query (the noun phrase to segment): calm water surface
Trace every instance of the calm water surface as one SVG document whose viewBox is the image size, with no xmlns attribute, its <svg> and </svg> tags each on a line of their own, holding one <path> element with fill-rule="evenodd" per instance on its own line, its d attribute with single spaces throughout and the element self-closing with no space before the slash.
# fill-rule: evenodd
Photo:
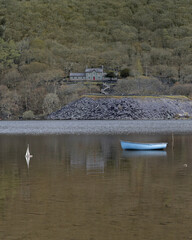
<svg viewBox="0 0 192 240">
<path fill-rule="evenodd" d="M 63 240 L 122 240 L 126 239 L 133 240 L 184 240 L 192 239 L 192 136 L 190 129 L 182 132 L 176 132 L 173 136 L 171 131 L 155 133 L 147 133 L 144 129 L 141 135 L 136 128 L 137 124 L 130 126 L 131 131 L 124 134 L 120 133 L 114 128 L 114 135 L 111 129 L 110 134 L 103 130 L 104 134 L 99 133 L 93 134 L 91 130 L 93 121 L 90 126 L 88 122 L 84 123 L 83 128 L 87 125 L 87 134 L 75 134 L 57 133 L 38 135 L 35 122 L 34 129 L 32 122 L 25 122 L 34 134 L 29 133 L 29 128 L 24 125 L 25 133 L 17 130 L 17 134 L 10 135 L 11 131 L 2 133 L 2 129 L 5 129 L 7 125 L 18 127 L 18 122 L 3 123 L 0 126 L 0 239 L 7 240 Z M 164 151 L 145 152 L 121 151 L 119 139 L 127 139 L 135 141 L 152 142 L 168 141 L 168 148 Z M 29 144 L 32 157 L 28 166 L 25 159 L 26 144 Z M 145 121 L 145 129 L 154 123 Z M 161 121 L 162 128 L 170 123 Z M 107 122 L 102 127 L 106 130 Z"/>
</svg>

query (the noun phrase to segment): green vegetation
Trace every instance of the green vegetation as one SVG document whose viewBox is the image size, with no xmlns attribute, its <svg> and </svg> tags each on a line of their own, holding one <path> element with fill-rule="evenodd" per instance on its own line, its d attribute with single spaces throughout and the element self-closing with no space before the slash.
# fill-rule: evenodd
<svg viewBox="0 0 192 240">
<path fill-rule="evenodd" d="M 105 71 L 109 73 L 118 72 L 122 78 L 131 77 L 128 81 L 124 80 L 115 88 L 121 90 L 120 84 L 126 90 L 121 94 L 138 94 L 148 84 L 152 84 L 156 88 L 147 87 L 151 94 L 163 93 L 184 94 L 191 97 L 192 71 L 192 0 L 166 0 L 162 1 L 154 0 L 99 0 L 95 1 L 89 0 L 0 0 L 0 118 L 17 118 L 27 111 L 31 111 L 36 115 L 40 115 L 58 107 L 86 92 L 90 92 L 90 86 L 67 86 L 63 79 L 67 79 L 70 71 L 76 72 L 84 70 L 85 66 L 104 66 Z M 154 80 L 153 84 L 149 79 L 160 79 L 160 83 Z M 55 100 L 49 95 L 55 94 Z M 138 81 L 140 85 L 136 86 Z"/>
<path fill-rule="evenodd" d="M 155 78 L 148 79 L 150 78 L 141 78 L 137 77 L 139 78 L 134 78 L 124 79 L 118 82 L 115 88 L 115 93 L 119 95 L 139 95 L 143 96 L 150 95 L 157 95 L 160 93 L 165 95 L 169 93 L 168 87 L 165 85 L 161 83 L 162 82 Z"/>
<path fill-rule="evenodd" d="M 25 111 L 23 114 L 23 119 L 26 120 L 30 120 L 34 119 L 34 115 L 33 111 L 29 110 L 30 111 Z"/>
<path fill-rule="evenodd" d="M 120 77 L 123 78 L 128 78 L 126 77 L 130 76 L 130 72 L 128 68 L 124 68 L 126 69 L 122 69 L 120 72 Z"/>
</svg>

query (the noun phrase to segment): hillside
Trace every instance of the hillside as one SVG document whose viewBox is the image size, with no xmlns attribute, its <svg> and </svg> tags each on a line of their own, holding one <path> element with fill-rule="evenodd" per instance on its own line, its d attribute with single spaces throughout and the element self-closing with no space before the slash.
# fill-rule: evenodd
<svg viewBox="0 0 192 240">
<path fill-rule="evenodd" d="M 104 1 L 82 0 L 0 0 L 0 115 L 5 118 L 12 118 L 30 110 L 36 115 L 48 113 L 43 106 L 45 97 L 49 94 L 56 94 L 61 106 L 68 102 L 59 91 L 65 88 L 63 94 L 67 95 L 70 91 L 63 81 L 68 75 L 70 71 L 76 72 L 84 70 L 85 66 L 104 66 L 105 71 L 118 71 L 127 68 L 129 72 L 129 76 L 135 78 L 139 76 L 158 77 L 165 84 L 187 84 L 187 90 L 192 81 L 192 0 L 166 0 L 162 1 L 154 0 L 108 0 Z M 80 88 L 80 92 L 88 90 Z"/>
</svg>

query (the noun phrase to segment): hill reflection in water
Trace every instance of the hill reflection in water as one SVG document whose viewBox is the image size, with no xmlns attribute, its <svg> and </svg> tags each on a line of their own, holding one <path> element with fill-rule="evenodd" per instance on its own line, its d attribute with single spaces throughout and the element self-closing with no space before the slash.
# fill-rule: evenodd
<svg viewBox="0 0 192 240">
<path fill-rule="evenodd" d="M 171 148 L 172 135 L 134 135 L 128 136 L 131 141 L 161 142 L 165 141 L 169 143 L 167 151 L 125 152 L 121 149 L 119 139 L 127 136 L 113 135 L 109 136 L 105 135 L 92 136 L 80 135 L 47 135 L 41 136 L 19 135 L 11 136 L 5 135 L 0 137 L 0 239 L 36 239 L 40 240 L 65 239 L 83 239 L 87 240 L 94 239 L 109 240 L 123 239 L 138 240 L 142 239 L 153 240 L 187 239 L 191 233 L 191 224 L 192 214 L 190 210 L 192 206 L 191 188 L 192 184 L 191 148 L 192 136 L 188 135 L 175 135 L 174 149 Z M 33 155 L 28 169 L 25 158 L 26 147 L 29 142 Z"/>
</svg>

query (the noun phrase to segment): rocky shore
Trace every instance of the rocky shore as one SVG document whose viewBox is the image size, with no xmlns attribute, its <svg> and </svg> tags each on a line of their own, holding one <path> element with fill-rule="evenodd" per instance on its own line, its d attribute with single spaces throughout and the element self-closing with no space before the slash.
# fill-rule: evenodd
<svg viewBox="0 0 192 240">
<path fill-rule="evenodd" d="M 106 98 L 98 98 L 94 99 L 90 97 L 84 97 L 80 99 L 70 103 L 59 110 L 48 115 L 46 119 L 59 120 L 72 120 L 70 119 L 79 120 L 142 120 L 159 120 L 166 119 L 183 118 L 187 118 L 192 117 L 192 101 L 186 98 L 150 97 L 140 97 Z"/>
</svg>

